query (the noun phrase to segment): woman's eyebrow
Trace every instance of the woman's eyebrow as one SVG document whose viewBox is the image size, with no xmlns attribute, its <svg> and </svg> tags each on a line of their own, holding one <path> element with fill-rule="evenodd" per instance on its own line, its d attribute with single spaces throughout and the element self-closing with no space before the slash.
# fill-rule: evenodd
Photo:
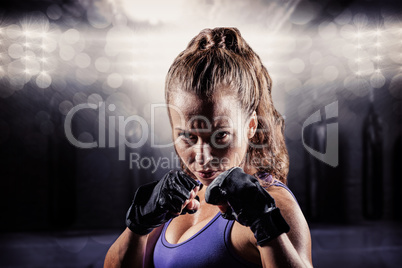
<svg viewBox="0 0 402 268">
<path fill-rule="evenodd" d="M 218 124 L 217 125 L 213 125 L 213 129 L 221 129 L 228 128 L 232 128 L 230 125 L 226 124 L 221 124 L 223 125 Z"/>
<path fill-rule="evenodd" d="M 217 130 L 224 129 L 230 129 L 232 128 L 228 125 L 216 125 L 218 126 L 213 126 L 211 130 L 201 129 L 196 129 L 192 128 L 187 130 L 188 129 L 183 129 L 180 127 L 175 127 L 174 129 L 179 132 L 190 132 L 194 131 L 209 132 L 209 131 L 213 132 Z"/>
</svg>

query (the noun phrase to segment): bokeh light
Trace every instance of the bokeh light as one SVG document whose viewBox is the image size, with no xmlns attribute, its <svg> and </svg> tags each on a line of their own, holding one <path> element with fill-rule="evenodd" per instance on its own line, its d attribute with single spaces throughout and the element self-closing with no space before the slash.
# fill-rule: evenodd
<svg viewBox="0 0 402 268">
<path fill-rule="evenodd" d="M 383 24 L 369 14 L 346 7 L 340 14 L 335 12 L 332 20 L 323 20 L 318 16 L 325 6 L 319 2 L 305 1 L 299 6 L 299 1 L 291 0 L 282 5 L 256 4 L 245 15 L 242 1 L 234 1 L 230 14 L 220 8 L 224 3 L 213 3 L 214 9 L 202 2 L 192 3 L 192 9 L 184 13 L 182 7 L 185 1 L 177 0 L 165 5 L 177 6 L 173 12 L 157 12 L 153 9 L 152 2 L 126 1 L 119 3 L 99 1 L 85 11 L 81 21 L 65 14 L 63 7 L 57 4 L 50 5 L 45 13 L 35 12 L 7 24 L 4 20 L 0 26 L 0 80 L 5 86 L 0 88 L 0 97 L 7 98 L 25 87 L 35 87 L 39 90 L 60 93 L 55 104 L 61 115 L 66 115 L 75 105 L 83 103 L 115 105 L 116 109 L 107 113 L 128 116 L 138 111 L 149 121 L 149 116 L 143 103 L 163 102 L 164 81 L 166 73 L 173 60 L 186 46 L 192 37 L 203 28 L 229 24 L 239 28 L 245 39 L 259 55 L 274 81 L 273 97 L 280 113 L 287 113 L 287 98 L 300 97 L 299 107 L 290 107 L 304 117 L 309 111 L 305 103 L 324 95 L 333 96 L 337 94 L 347 100 L 366 98 L 374 89 L 386 90 L 397 99 L 402 99 L 400 94 L 402 54 L 402 27 L 400 16 L 382 14 Z M 47 122 L 40 129 L 43 134 L 49 134 L 57 127 Z M 158 140 L 166 140 L 169 134 L 157 133 Z M 209 15 L 197 22 L 199 10 Z M 263 24 L 257 20 L 257 14 L 266 18 Z M 195 22 L 182 24 L 181 19 Z"/>
</svg>

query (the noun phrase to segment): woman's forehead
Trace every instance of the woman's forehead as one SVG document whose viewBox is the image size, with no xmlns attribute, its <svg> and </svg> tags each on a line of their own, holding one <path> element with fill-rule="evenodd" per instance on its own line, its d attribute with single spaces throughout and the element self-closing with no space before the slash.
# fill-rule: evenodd
<svg viewBox="0 0 402 268">
<path fill-rule="evenodd" d="M 238 101 L 233 95 L 223 94 L 215 96 L 209 100 L 204 99 L 192 93 L 183 92 L 177 93 L 172 99 L 172 101 L 169 105 L 169 107 L 172 119 L 172 123 L 176 125 L 185 125 L 185 127 L 208 129 L 208 128 L 221 127 L 231 127 L 240 120 L 243 114 Z"/>
</svg>

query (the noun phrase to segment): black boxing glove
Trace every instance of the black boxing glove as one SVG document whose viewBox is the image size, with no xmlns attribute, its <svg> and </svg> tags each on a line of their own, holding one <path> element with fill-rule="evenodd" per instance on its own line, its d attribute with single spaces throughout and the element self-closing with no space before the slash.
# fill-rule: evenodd
<svg viewBox="0 0 402 268">
<path fill-rule="evenodd" d="M 187 199 L 189 199 L 191 190 L 193 190 L 199 183 L 181 171 L 170 171 L 159 181 L 149 183 L 139 187 L 136 192 L 132 203 L 126 215 L 126 224 L 129 229 L 135 233 L 141 235 L 145 235 L 149 233 L 155 228 L 159 226 L 176 216 L 175 214 L 180 213 L 183 205 Z M 195 212 L 193 211 L 183 211 L 186 212 Z"/>
<path fill-rule="evenodd" d="M 211 204 L 218 205 L 229 204 L 226 212 L 222 214 L 224 218 L 237 221 L 244 226 L 249 226 L 253 233 L 257 241 L 260 246 L 269 241 L 290 230 L 289 226 L 282 216 L 279 209 L 275 206 L 275 201 L 269 193 L 261 186 L 256 178 L 243 172 L 240 167 L 234 167 L 224 172 L 217 177 L 213 181 L 206 190 L 205 197 L 206 202 Z"/>
</svg>

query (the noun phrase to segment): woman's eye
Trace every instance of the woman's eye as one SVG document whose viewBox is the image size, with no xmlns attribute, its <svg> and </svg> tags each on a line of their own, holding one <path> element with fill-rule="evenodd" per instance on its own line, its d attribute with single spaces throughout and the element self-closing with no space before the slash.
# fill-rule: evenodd
<svg viewBox="0 0 402 268">
<path fill-rule="evenodd" d="M 187 132 L 181 132 L 180 134 L 179 132 L 179 137 L 187 141 L 194 141 L 196 138 L 196 136 L 191 134 Z"/>
<path fill-rule="evenodd" d="M 225 139 L 228 135 L 230 133 L 226 132 L 225 132 L 221 131 L 223 132 L 218 132 L 215 136 L 216 139 L 219 140 Z"/>
<path fill-rule="evenodd" d="M 227 145 L 229 144 L 230 140 L 230 133 L 226 131 L 219 131 L 214 134 L 212 140 L 213 143 L 216 143 L 216 145 L 220 144 L 219 146 L 224 144 Z"/>
</svg>

